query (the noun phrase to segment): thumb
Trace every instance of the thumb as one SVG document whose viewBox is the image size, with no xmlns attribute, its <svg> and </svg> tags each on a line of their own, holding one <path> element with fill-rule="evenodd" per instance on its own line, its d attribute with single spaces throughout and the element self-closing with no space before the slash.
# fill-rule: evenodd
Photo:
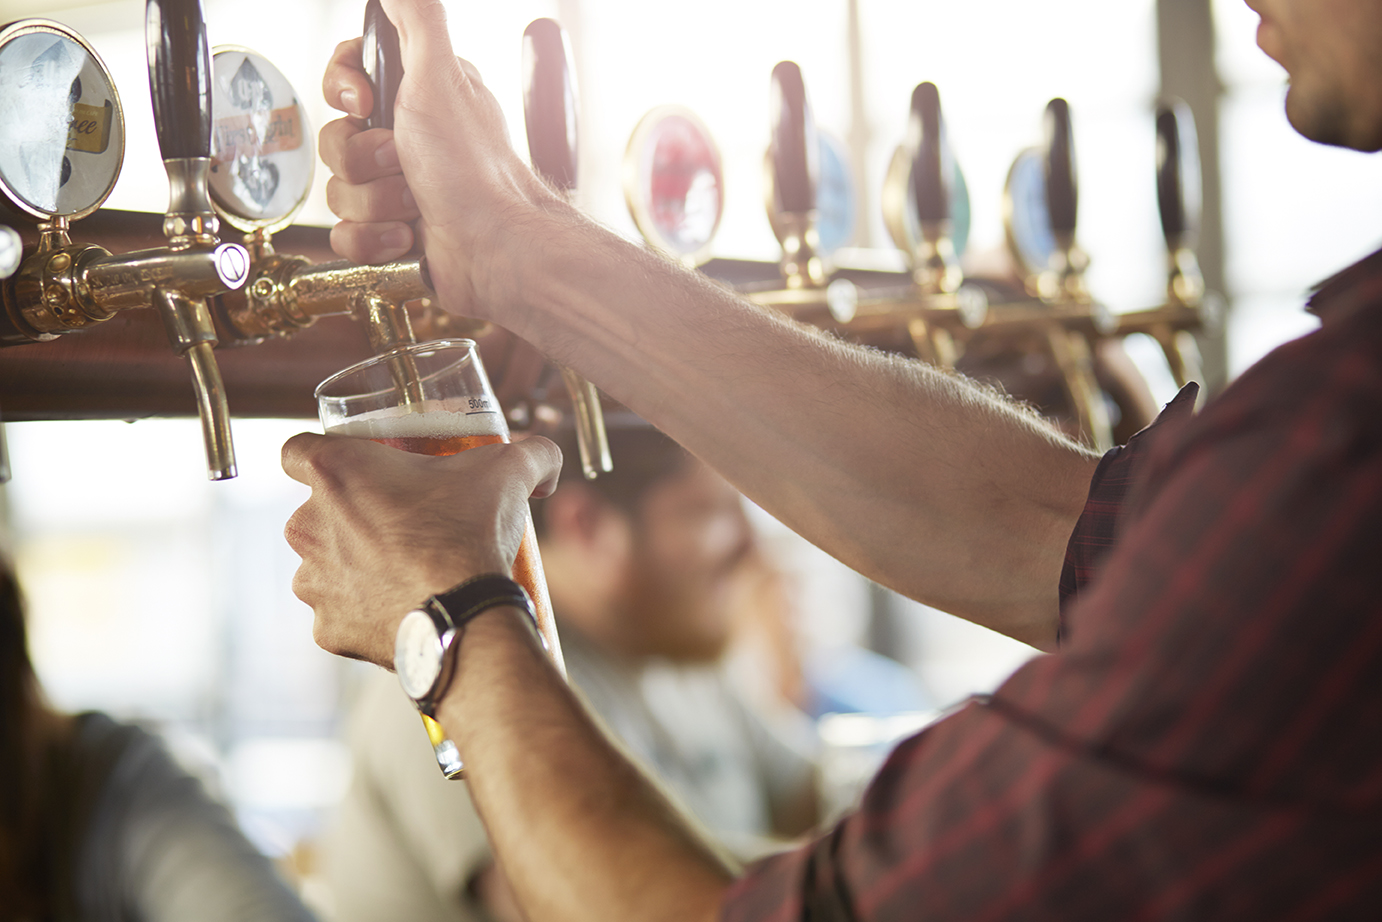
<svg viewBox="0 0 1382 922">
<path fill-rule="evenodd" d="M 449 36 L 446 12 L 442 0 L 380 0 L 384 11 L 399 33 L 404 73 L 438 75 L 459 69 Z"/>
<path fill-rule="evenodd" d="M 562 454 L 560 449 L 555 443 L 541 436 L 529 436 L 511 444 L 511 449 L 515 449 L 522 469 L 521 477 L 529 487 L 528 491 L 530 496 L 541 498 L 548 496 L 556 489 L 562 465 Z"/>
</svg>

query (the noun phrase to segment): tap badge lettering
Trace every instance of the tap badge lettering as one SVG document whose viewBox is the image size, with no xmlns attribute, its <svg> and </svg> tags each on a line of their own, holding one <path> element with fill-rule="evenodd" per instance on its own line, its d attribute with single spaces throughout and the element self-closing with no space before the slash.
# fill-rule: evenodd
<svg viewBox="0 0 1382 922">
<path fill-rule="evenodd" d="M 72 107 L 72 120 L 69 128 L 66 148 L 70 150 L 96 154 L 104 153 L 109 145 L 114 114 L 113 103 L 107 99 L 103 106 L 99 107 L 75 102 Z"/>
<path fill-rule="evenodd" d="M 302 125 L 296 100 L 283 107 L 275 109 L 272 91 L 248 56 L 230 80 L 228 97 L 240 113 L 215 119 L 214 169 L 229 163 L 241 190 L 261 207 L 267 206 L 279 187 L 280 177 L 278 166 L 264 158 L 272 154 L 297 150 L 303 143 Z"/>
</svg>

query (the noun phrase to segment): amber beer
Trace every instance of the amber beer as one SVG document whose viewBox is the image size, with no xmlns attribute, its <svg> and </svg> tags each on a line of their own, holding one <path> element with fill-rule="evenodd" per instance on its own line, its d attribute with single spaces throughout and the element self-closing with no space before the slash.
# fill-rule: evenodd
<svg viewBox="0 0 1382 922">
<path fill-rule="evenodd" d="M 364 438 L 408 452 L 436 456 L 449 456 L 471 448 L 509 441 L 507 427 L 501 414 L 493 409 L 460 411 L 447 409 L 446 402 L 429 400 L 418 406 L 400 406 L 369 412 L 327 429 L 328 434 Z M 556 638 L 555 623 L 530 515 L 514 565 L 512 576 L 532 597 L 540 630 L 546 640 L 553 659 L 564 674 L 564 665 Z"/>
<path fill-rule="evenodd" d="M 414 453 L 445 457 L 478 446 L 509 441 L 509 433 L 472 340 L 449 340 L 407 345 L 349 368 L 325 380 L 316 390 L 321 423 L 328 434 L 367 439 Z M 565 669 L 531 517 L 525 509 L 526 525 L 512 575 L 530 594 L 548 653 L 564 677 Z M 440 768 L 448 778 L 463 778 L 463 766 L 458 752 L 439 724 L 423 717 Z"/>
</svg>

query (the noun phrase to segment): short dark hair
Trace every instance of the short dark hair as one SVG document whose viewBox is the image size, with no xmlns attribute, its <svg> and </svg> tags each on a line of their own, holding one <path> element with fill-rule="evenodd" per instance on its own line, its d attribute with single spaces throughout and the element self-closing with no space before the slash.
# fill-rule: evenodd
<svg viewBox="0 0 1382 922">
<path fill-rule="evenodd" d="M 693 457 L 674 440 L 649 425 L 624 425 L 608 429 L 608 438 L 614 470 L 589 481 L 584 478 L 577 441 L 573 431 L 564 429 L 550 436 L 564 452 L 559 491 L 564 484 L 581 482 L 607 502 L 627 515 L 636 516 L 641 502 L 648 490 L 661 481 L 685 470 Z M 534 526 L 538 537 L 544 537 L 547 529 L 543 501 L 537 500 L 532 503 Z"/>
</svg>

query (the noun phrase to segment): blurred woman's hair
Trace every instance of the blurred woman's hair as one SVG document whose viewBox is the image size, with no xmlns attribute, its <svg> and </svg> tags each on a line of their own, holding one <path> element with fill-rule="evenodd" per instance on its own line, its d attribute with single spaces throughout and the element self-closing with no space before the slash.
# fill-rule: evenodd
<svg viewBox="0 0 1382 922">
<path fill-rule="evenodd" d="M 53 871 L 45 857 L 51 851 L 40 844 L 53 831 L 45 827 L 44 818 L 49 797 L 45 778 L 63 721 L 47 706 L 28 654 L 23 599 L 15 576 L 7 561 L 0 558 L 0 920 L 50 918 L 53 909 L 47 903 Z"/>
</svg>

